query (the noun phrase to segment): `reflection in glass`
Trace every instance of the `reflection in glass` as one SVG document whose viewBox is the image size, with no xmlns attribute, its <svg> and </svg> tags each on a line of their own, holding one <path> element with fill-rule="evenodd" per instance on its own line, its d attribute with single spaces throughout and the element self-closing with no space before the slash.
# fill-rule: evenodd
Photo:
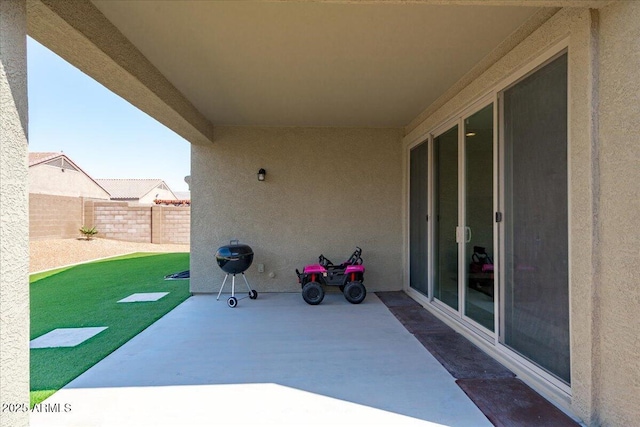
<svg viewBox="0 0 640 427">
<path fill-rule="evenodd" d="M 434 210 L 435 214 L 434 259 L 434 297 L 458 311 L 458 251 L 456 239 L 456 229 L 458 221 L 458 127 L 457 125 L 434 139 Z"/>
<path fill-rule="evenodd" d="M 427 296 L 428 292 L 427 267 L 428 253 L 428 224 L 427 220 L 428 208 L 428 143 L 422 143 L 410 151 L 410 267 L 409 286 Z"/>
<path fill-rule="evenodd" d="M 466 258 L 465 315 L 492 331 L 494 330 L 494 313 L 493 214 L 493 103 L 469 117 L 465 121 L 465 209 L 466 217 L 465 254 Z"/>
</svg>

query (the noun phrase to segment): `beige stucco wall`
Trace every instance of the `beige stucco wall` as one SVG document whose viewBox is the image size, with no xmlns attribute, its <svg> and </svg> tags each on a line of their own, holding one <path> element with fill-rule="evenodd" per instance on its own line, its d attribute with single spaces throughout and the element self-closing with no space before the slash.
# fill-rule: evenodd
<svg viewBox="0 0 640 427">
<path fill-rule="evenodd" d="M 366 270 L 365 281 L 368 291 L 401 289 L 401 265 L 402 243 L 401 220 L 401 132 L 396 129 L 261 128 L 216 128 L 217 141 L 210 147 L 192 145 L 191 188 L 192 193 L 191 270 L 191 291 L 196 292 L 217 292 L 224 276 L 216 264 L 214 255 L 218 247 L 236 238 L 252 247 L 255 253 L 253 265 L 247 272 L 248 281 L 259 291 L 300 291 L 294 270 L 316 261 L 321 252 L 334 262 L 343 262 L 357 245 L 362 247 Z M 258 182 L 256 174 L 261 167 L 267 170 L 266 181 Z M 266 265 L 264 274 L 256 272 L 259 263 Z"/>
<path fill-rule="evenodd" d="M 637 131 L 640 125 L 640 2 L 623 2 L 603 9 L 600 13 L 598 118 L 599 134 L 599 184 L 597 246 L 597 293 L 598 351 L 599 370 L 594 373 L 596 377 L 598 422 L 604 425 L 640 425 L 640 272 L 640 222 L 637 217 L 640 212 L 640 138 Z"/>
<path fill-rule="evenodd" d="M 405 183 L 407 174 L 406 166 L 407 146 L 423 138 L 434 128 L 498 86 L 506 79 L 514 75 L 563 40 L 568 39 L 569 61 L 569 110 L 570 114 L 569 133 L 570 278 L 571 354 L 572 380 L 571 395 L 566 395 L 498 352 L 490 345 L 468 332 L 463 332 L 474 341 L 512 368 L 531 385 L 546 396 L 571 411 L 589 424 L 598 424 L 599 403 L 594 400 L 600 386 L 596 374 L 606 362 L 598 352 L 598 328 L 600 323 L 595 311 L 596 291 L 601 293 L 603 284 L 594 274 L 599 249 L 595 237 L 597 222 L 597 200 L 594 196 L 598 190 L 597 126 L 595 106 L 598 49 L 597 36 L 597 12 L 586 9 L 562 9 L 516 47 L 496 62 L 448 102 L 416 126 L 411 127 L 404 139 Z M 634 174 L 628 164 L 622 175 Z M 632 380 L 638 385 L 638 375 Z M 409 241 L 405 229 L 405 242 Z M 631 353 L 623 352 L 630 359 Z"/>
<path fill-rule="evenodd" d="M 637 425 L 640 421 L 640 363 L 637 356 L 640 352 L 640 319 L 637 314 L 640 307 L 640 290 L 637 266 L 640 262 L 640 243 L 637 214 L 640 210 L 640 147 L 636 130 L 640 125 L 640 79 L 636 76 L 640 65 L 640 2 L 617 2 L 599 11 L 565 8 L 460 92 L 449 102 L 412 129 L 404 139 L 405 147 L 510 76 L 562 39 L 569 37 L 569 88 L 570 246 L 571 340 L 572 384 L 569 408 L 590 425 Z M 528 378 L 530 383 L 561 405 L 564 398 L 559 394 L 551 392 L 534 378 Z"/>
<path fill-rule="evenodd" d="M 0 5 L 0 324 L 0 401 L 3 405 L 13 403 L 20 405 L 29 405 L 29 304 L 28 269 L 29 257 L 28 234 L 28 213 L 27 130 L 28 126 L 26 48 L 26 6 L 24 0 L 1 0 Z M 27 426 L 28 422 L 28 412 L 3 410 L 0 416 L 0 426 L 13 427 Z"/>
<path fill-rule="evenodd" d="M 109 194 L 92 180 L 83 173 L 78 171 L 51 166 L 44 164 L 39 164 L 29 168 L 29 193 L 75 197 L 83 197 L 109 200 Z"/>
</svg>

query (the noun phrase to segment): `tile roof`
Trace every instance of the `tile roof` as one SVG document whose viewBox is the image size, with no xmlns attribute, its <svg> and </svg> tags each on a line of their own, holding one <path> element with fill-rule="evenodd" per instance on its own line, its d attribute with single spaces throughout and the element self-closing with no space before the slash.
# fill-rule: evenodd
<svg viewBox="0 0 640 427">
<path fill-rule="evenodd" d="M 150 192 L 150 191 L 163 183 L 163 179 L 97 179 L 96 181 L 111 194 L 111 199 L 137 199 L 141 198 Z"/>
<path fill-rule="evenodd" d="M 191 199 L 190 195 L 190 191 L 175 191 L 174 193 L 178 200 L 189 200 Z"/>
<path fill-rule="evenodd" d="M 60 156 L 64 156 L 64 154 L 60 152 L 29 152 L 29 166 L 33 166 L 37 164 L 52 160 Z"/>
</svg>

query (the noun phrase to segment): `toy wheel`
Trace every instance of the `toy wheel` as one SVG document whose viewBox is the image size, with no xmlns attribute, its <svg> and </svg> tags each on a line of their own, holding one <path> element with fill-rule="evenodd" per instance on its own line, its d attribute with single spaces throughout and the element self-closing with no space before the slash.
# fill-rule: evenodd
<svg viewBox="0 0 640 427">
<path fill-rule="evenodd" d="M 237 306 L 238 302 L 236 298 L 234 297 L 229 297 L 227 301 L 227 303 L 230 308 L 234 308 Z"/>
<path fill-rule="evenodd" d="M 319 283 L 315 282 L 309 282 L 303 287 L 302 292 L 303 299 L 310 305 L 315 305 L 320 304 L 324 297 L 324 291 L 322 287 Z"/>
<path fill-rule="evenodd" d="M 257 291 L 253 290 L 251 290 L 249 294 L 249 298 L 254 300 L 257 299 L 258 295 Z"/>
<path fill-rule="evenodd" d="M 362 283 L 363 282 L 356 281 L 352 282 L 348 282 L 343 291 L 346 300 L 353 304 L 359 304 L 365 299 L 366 295 L 366 289 Z"/>
</svg>

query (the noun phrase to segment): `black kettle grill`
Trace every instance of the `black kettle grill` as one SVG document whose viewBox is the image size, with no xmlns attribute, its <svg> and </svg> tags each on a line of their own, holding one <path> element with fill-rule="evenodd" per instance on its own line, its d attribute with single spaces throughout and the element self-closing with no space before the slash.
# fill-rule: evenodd
<svg viewBox="0 0 640 427">
<path fill-rule="evenodd" d="M 257 299 L 257 292 L 250 287 L 244 273 L 252 264 L 254 253 L 250 246 L 244 244 L 240 244 L 238 240 L 231 240 L 229 245 L 222 246 L 217 251 L 215 255 L 216 261 L 219 266 L 226 274 L 218 294 L 217 299 L 218 301 L 230 273 L 232 276 L 232 290 L 231 297 L 228 298 L 227 303 L 231 309 L 237 306 L 238 300 L 235 296 L 235 275 L 241 273 L 249 291 L 249 299 Z"/>
</svg>

